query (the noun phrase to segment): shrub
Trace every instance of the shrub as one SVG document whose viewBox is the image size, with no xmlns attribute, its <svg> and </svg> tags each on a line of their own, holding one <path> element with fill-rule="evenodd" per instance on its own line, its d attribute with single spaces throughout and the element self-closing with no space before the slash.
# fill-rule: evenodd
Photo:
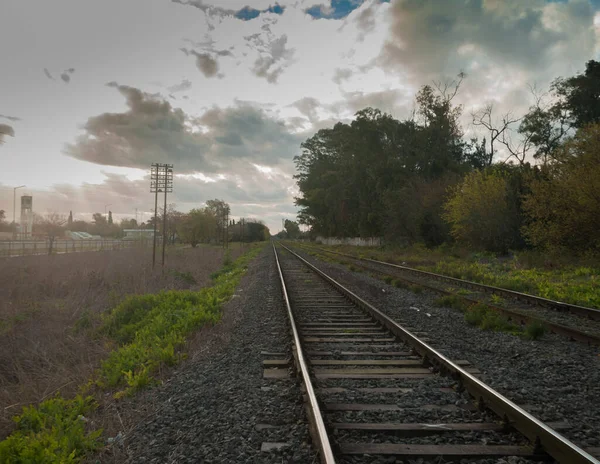
<svg viewBox="0 0 600 464">
<path fill-rule="evenodd" d="M 387 284 L 391 284 L 393 280 L 393 277 L 388 275 L 386 275 L 383 277 L 383 281 Z"/>
<path fill-rule="evenodd" d="M 59 397 L 47 400 L 36 406 L 23 407 L 23 413 L 15 418 L 17 430 L 6 439 L 0 443 L 0 463 L 22 464 L 37 463 L 52 464 L 75 463 L 80 461 L 86 454 L 99 448 L 101 444 L 99 437 L 103 431 L 99 430 L 90 432 L 86 431 L 85 415 L 96 408 L 95 402 L 89 397 L 78 396 L 71 400 L 66 400 Z"/>
</svg>

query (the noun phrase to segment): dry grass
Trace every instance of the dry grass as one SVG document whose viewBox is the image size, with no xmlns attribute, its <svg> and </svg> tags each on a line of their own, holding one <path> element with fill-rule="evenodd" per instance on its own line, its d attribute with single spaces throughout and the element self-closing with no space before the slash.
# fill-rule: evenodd
<svg viewBox="0 0 600 464">
<path fill-rule="evenodd" d="M 221 268 L 223 261 L 223 249 L 215 247 L 169 249 L 167 256 L 165 273 L 161 273 L 160 265 L 153 273 L 151 262 L 151 250 L 140 249 L 0 259 L 0 438 L 6 436 L 12 428 L 11 417 L 20 412 L 22 405 L 38 402 L 60 391 L 67 396 L 88 380 L 110 349 L 108 341 L 96 335 L 95 330 L 103 312 L 111 308 L 126 295 L 150 293 L 171 289 L 196 289 L 206 285 L 210 279 L 210 274 Z M 231 250 L 233 260 L 242 252 L 235 244 Z"/>
</svg>

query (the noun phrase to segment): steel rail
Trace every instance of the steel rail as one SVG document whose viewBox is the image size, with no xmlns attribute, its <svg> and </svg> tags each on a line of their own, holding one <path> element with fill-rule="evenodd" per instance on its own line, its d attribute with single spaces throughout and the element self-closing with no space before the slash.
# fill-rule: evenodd
<svg viewBox="0 0 600 464">
<path fill-rule="evenodd" d="M 600 464 L 598 460 L 563 436 L 466 371 L 373 306 L 345 287 L 289 248 L 282 244 L 280 245 L 287 250 L 334 287 L 344 294 L 356 304 L 364 309 L 385 326 L 395 335 L 401 338 L 408 343 L 424 358 L 444 371 L 451 373 L 468 392 L 525 436 L 533 443 L 539 446 L 553 458 L 564 464 Z"/>
<path fill-rule="evenodd" d="M 320 451 L 321 462 L 325 464 L 335 464 L 335 460 L 327 432 L 310 377 L 307 365 L 303 354 L 299 334 L 295 322 L 291 307 L 283 274 L 275 245 L 273 243 L 273 249 L 275 256 L 278 271 L 282 287 L 282 292 L 284 297 L 292 331 L 295 347 L 297 363 L 301 373 L 308 399 L 309 412 L 314 422 L 315 432 L 318 446 Z"/>
<path fill-rule="evenodd" d="M 586 307 L 550 299 L 512 290 L 479 283 L 467 280 L 443 275 L 431 272 L 378 260 L 358 257 L 345 253 L 334 251 L 312 246 L 308 247 L 304 247 L 332 254 L 348 257 L 356 260 L 370 262 L 377 264 L 396 268 L 404 271 L 437 279 L 445 280 L 462 285 L 480 289 L 486 292 L 494 292 L 506 295 L 533 303 L 570 312 L 577 315 L 591 318 L 595 320 L 600 320 L 600 309 Z"/>
</svg>

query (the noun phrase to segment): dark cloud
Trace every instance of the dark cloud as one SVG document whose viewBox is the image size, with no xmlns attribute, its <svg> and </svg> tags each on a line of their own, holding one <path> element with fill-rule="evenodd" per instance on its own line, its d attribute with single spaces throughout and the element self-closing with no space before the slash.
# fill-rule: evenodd
<svg viewBox="0 0 600 464">
<path fill-rule="evenodd" d="M 14 134 L 14 129 L 10 126 L 6 124 L 0 124 L 0 144 L 4 143 L 4 138 L 6 135 L 14 137 L 15 133 Z"/>
<path fill-rule="evenodd" d="M 181 83 L 168 87 L 168 89 L 171 93 L 175 93 L 184 91 L 189 90 L 192 86 L 192 82 L 187 79 L 183 79 Z"/>
<path fill-rule="evenodd" d="M 261 49 L 263 48 L 261 55 L 255 62 L 252 71 L 258 77 L 264 78 L 270 83 L 276 83 L 279 77 L 287 67 L 291 64 L 295 50 L 286 48 L 287 42 L 287 35 L 283 35 L 276 39 L 270 41 L 266 48 L 260 36 L 257 33 L 256 35 L 247 37 L 247 39 L 254 39 Z"/>
<path fill-rule="evenodd" d="M 190 50 L 183 48 L 179 49 L 188 56 L 192 55 L 196 57 L 196 65 L 198 69 L 202 72 L 205 77 L 210 78 L 217 76 L 219 68 L 218 61 L 214 58 L 208 53 L 199 53 L 194 50 Z"/>
<path fill-rule="evenodd" d="M 46 68 L 43 69 L 44 73 L 48 79 L 54 80 L 54 78 L 51 74 L 49 70 Z"/>
<path fill-rule="evenodd" d="M 336 68 L 334 72 L 333 80 L 336 84 L 340 85 L 343 81 L 349 79 L 352 75 L 353 73 L 351 69 L 345 68 Z"/>
<path fill-rule="evenodd" d="M 248 104 L 241 104 L 228 108 L 213 107 L 198 118 L 192 118 L 157 95 L 152 95 L 135 88 L 112 82 L 106 85 L 117 89 L 126 99 L 128 111 L 121 113 L 105 113 L 89 118 L 83 128 L 85 133 L 77 138 L 75 143 L 66 145 L 64 153 L 78 159 L 104 165 L 135 167 L 144 169 L 154 162 L 172 162 L 177 166 L 178 172 L 219 172 L 224 169 L 232 169 L 233 164 L 243 161 L 269 165 L 289 162 L 297 153 L 301 139 L 290 133 L 284 123 L 269 116 L 265 111 Z"/>
<path fill-rule="evenodd" d="M 76 71 L 75 70 L 74 68 L 69 68 L 62 72 L 60 76 L 62 80 L 66 83 L 69 83 L 71 79 L 70 74 L 72 74 Z"/>
<path fill-rule="evenodd" d="M 380 55 L 379 64 L 386 68 L 398 70 L 423 84 L 444 75 L 456 75 L 462 68 L 468 72 L 473 62 L 490 61 L 503 67 L 509 66 L 521 69 L 547 71 L 547 67 L 557 62 L 574 59 L 574 54 L 584 60 L 592 54 L 594 46 L 593 11 L 588 1 L 573 1 L 567 3 L 551 4 L 541 0 L 526 2 L 519 0 L 494 1 L 470 0 L 423 1 L 397 0 L 389 10 L 391 21 L 390 37 Z"/>
</svg>

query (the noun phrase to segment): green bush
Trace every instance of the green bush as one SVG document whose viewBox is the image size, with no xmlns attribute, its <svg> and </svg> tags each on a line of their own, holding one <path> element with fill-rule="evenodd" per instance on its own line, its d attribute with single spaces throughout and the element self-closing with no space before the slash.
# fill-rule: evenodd
<svg viewBox="0 0 600 464">
<path fill-rule="evenodd" d="M 466 310 L 464 315 L 465 320 L 468 324 L 476 326 L 480 326 L 484 319 L 487 309 L 484 305 L 476 304 L 478 305 L 473 305 Z"/>
<path fill-rule="evenodd" d="M 391 284 L 393 280 L 393 277 L 388 275 L 386 275 L 383 277 L 383 281 L 387 284 Z"/>
<path fill-rule="evenodd" d="M 85 415 L 95 409 L 96 405 L 92 398 L 78 396 L 71 400 L 66 400 L 59 397 L 47 400 L 37 406 L 28 406 L 23 408 L 22 414 L 14 418 L 17 428 L 8 438 L 0 443 L 0 464 L 62 464 L 79 462 L 86 454 L 97 449 L 101 446 L 100 437 L 102 430 L 98 430 L 90 432 L 86 430 Z"/>
</svg>

